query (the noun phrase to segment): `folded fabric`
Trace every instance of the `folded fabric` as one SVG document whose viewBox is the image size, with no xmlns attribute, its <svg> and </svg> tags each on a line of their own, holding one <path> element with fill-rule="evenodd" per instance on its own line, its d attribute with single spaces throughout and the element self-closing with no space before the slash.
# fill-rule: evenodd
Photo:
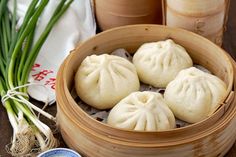
<svg viewBox="0 0 236 157">
<path fill-rule="evenodd" d="M 56 75 L 60 65 L 73 48 L 74 49 L 78 42 L 83 41 L 92 36 L 95 35 L 96 30 L 96 26 L 94 17 L 92 9 L 91 1 L 87 0 L 74 0 L 70 7 L 67 11 L 61 18 L 57 24 L 55 25 L 43 46 L 42 47 L 30 74 L 29 81 L 32 85 L 28 87 L 28 92 L 30 96 L 37 100 L 45 102 L 53 103 L 55 100 L 55 89 Z M 37 26 L 35 37 L 35 41 L 39 38 L 55 9 L 60 0 L 50 0 L 41 17 Z M 17 0 L 17 6 L 18 26 L 21 25 L 24 16 L 26 12 L 27 8 L 31 1 L 32 0 Z M 11 11 L 13 11 L 13 1 L 15 0 L 10 0 L 8 6 Z"/>
</svg>

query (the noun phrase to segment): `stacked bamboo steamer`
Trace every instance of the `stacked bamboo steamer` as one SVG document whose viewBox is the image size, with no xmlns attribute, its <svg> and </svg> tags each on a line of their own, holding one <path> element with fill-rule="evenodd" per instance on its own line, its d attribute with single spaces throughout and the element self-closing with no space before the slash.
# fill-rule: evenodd
<svg viewBox="0 0 236 157">
<path fill-rule="evenodd" d="M 78 151 L 85 157 L 144 157 L 171 157 L 175 156 L 188 157 L 205 156 L 209 157 L 222 156 L 228 151 L 235 141 L 236 137 L 236 101 L 232 87 L 234 81 L 234 87 L 236 84 L 236 78 L 233 76 L 236 70 L 235 63 L 233 68 L 231 59 L 223 50 L 208 40 L 198 35 L 184 30 L 155 25 L 134 25 L 113 29 L 99 34 L 78 46 L 69 56 L 64 62 L 60 68 L 57 78 L 56 90 L 57 102 L 57 118 L 62 136 L 68 146 Z M 81 62 L 86 56 L 94 54 L 100 54 L 103 52 L 110 52 L 120 47 L 125 48 L 130 52 L 134 52 L 142 43 L 152 41 L 164 40 L 170 37 L 176 42 L 186 48 L 195 63 L 204 66 L 220 78 L 226 83 L 228 96 L 225 99 L 221 106 L 213 115 L 202 121 L 188 126 L 167 131 L 157 132 L 142 132 L 122 130 L 114 128 L 93 119 L 82 110 L 72 97 L 70 92 L 74 86 L 74 76 Z"/>
<path fill-rule="evenodd" d="M 142 24 L 146 23 L 155 24 L 161 24 L 162 22 L 162 0 L 93 0 L 94 2 L 95 13 L 98 25 L 101 30 L 106 30 L 114 27 L 133 24 Z"/>
<path fill-rule="evenodd" d="M 185 29 L 192 31 L 201 35 L 209 39 L 218 45 L 222 45 L 223 34 L 225 27 L 229 8 L 230 0 L 163 0 L 164 6 L 163 10 L 164 10 L 165 19 L 165 23 L 167 26 L 184 28 Z"/>
</svg>

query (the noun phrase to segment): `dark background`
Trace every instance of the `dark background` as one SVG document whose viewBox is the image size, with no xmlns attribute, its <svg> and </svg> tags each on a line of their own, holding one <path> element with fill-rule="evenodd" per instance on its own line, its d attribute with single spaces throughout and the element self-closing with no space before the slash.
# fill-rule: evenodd
<svg viewBox="0 0 236 157">
<path fill-rule="evenodd" d="M 235 0 L 231 0 L 231 3 L 229 12 L 229 16 L 227 25 L 227 29 L 224 35 L 223 49 L 224 48 L 235 60 L 236 58 L 236 2 Z M 6 146 L 9 142 L 10 144 L 12 133 L 12 129 L 8 120 L 5 110 L 1 104 L 0 107 L 0 156 L 3 157 L 7 157 L 11 155 L 8 155 L 5 149 L 5 144 Z M 234 145 L 225 157 L 236 157 L 236 142 Z M 56 105 L 54 105 L 49 107 L 48 107 L 46 111 L 50 113 L 55 115 L 56 111 Z M 61 147 L 65 146 L 62 139 L 58 133 L 57 135 L 61 142 Z M 56 127 L 51 123 L 44 119 L 41 119 L 44 121 L 52 127 Z M 33 101 L 35 103 L 42 106 L 39 102 Z"/>
</svg>

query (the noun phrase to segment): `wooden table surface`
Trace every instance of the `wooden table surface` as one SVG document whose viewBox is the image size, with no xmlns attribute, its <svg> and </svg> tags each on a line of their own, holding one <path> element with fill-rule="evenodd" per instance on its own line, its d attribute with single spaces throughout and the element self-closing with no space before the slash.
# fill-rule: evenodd
<svg viewBox="0 0 236 157">
<path fill-rule="evenodd" d="M 231 0 L 230 10 L 229 13 L 229 17 L 227 25 L 227 30 L 224 35 L 224 41 L 223 46 L 226 51 L 236 60 L 236 17 L 235 19 L 236 11 L 236 2 L 235 0 Z M 12 129 L 9 123 L 5 110 L 1 104 L 0 106 L 0 157 L 6 157 L 11 156 L 6 152 L 5 148 L 5 144 L 6 145 L 10 142 L 12 134 Z M 235 143 L 228 153 L 227 153 L 225 157 L 236 157 L 236 141 Z M 54 115 L 56 114 L 56 105 L 55 105 L 47 108 L 46 111 Z M 59 132 L 57 135 L 61 142 L 61 147 L 65 146 L 61 137 L 60 136 Z M 49 126 L 54 127 L 54 124 L 53 124 L 49 122 L 45 119 L 41 119 L 46 122 Z M 40 106 L 41 104 L 38 102 L 32 101 L 34 102 Z"/>
</svg>

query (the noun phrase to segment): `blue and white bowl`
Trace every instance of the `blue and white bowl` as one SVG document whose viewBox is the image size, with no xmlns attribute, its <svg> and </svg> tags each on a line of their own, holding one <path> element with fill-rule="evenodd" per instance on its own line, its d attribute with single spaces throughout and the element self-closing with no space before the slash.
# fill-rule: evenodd
<svg viewBox="0 0 236 157">
<path fill-rule="evenodd" d="M 54 148 L 56 149 L 51 149 L 42 153 L 37 156 L 39 157 L 81 157 L 81 155 L 74 151 L 70 149 L 64 148 Z"/>
</svg>

